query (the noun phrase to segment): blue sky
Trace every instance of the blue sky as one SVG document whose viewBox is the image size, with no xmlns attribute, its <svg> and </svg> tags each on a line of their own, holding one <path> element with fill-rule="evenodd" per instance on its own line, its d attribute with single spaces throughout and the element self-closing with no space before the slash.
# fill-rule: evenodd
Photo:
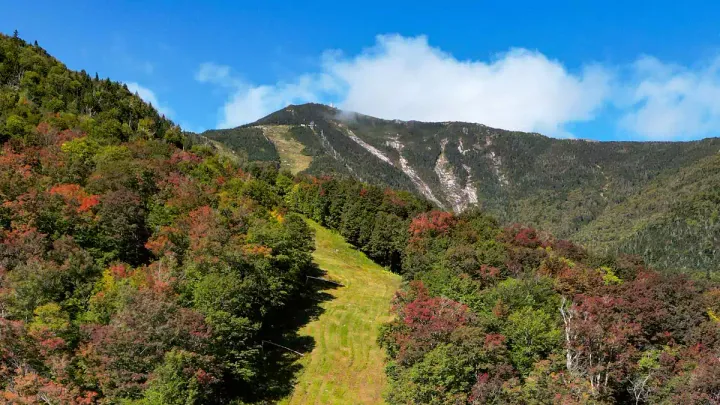
<svg viewBox="0 0 720 405">
<path fill-rule="evenodd" d="M 695 139 L 720 135 L 720 3 L 712 1 L 498 2 L 427 2 L 277 2 L 163 1 L 93 2 L 1 2 L 0 31 L 9 34 L 16 28 L 25 40 L 35 40 L 70 67 L 125 82 L 185 128 L 194 131 L 242 124 L 289 104 L 310 101 L 334 103 L 340 107 L 385 118 L 474 121 L 497 127 L 592 139 L 675 140 Z"/>
</svg>

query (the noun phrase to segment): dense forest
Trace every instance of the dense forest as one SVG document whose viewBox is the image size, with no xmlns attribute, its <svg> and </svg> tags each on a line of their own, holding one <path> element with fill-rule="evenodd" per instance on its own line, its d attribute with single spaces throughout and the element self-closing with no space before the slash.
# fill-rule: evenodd
<svg viewBox="0 0 720 405">
<path fill-rule="evenodd" d="M 169 404 L 249 402 L 282 396 L 292 387 L 288 360 L 271 350 L 263 350 L 263 341 L 290 339 L 294 331 L 292 308 L 306 306 L 306 275 L 314 274 L 310 254 L 314 246 L 312 232 L 298 215 L 272 210 L 280 196 L 276 187 L 262 180 L 263 168 L 241 164 L 202 145 L 195 146 L 179 129 L 119 83 L 70 71 L 36 45 L 27 44 L 19 38 L 1 36 L 0 41 L 0 200 L 0 395 L 5 403 L 50 403 L 54 404 L 125 403 Z"/>
<path fill-rule="evenodd" d="M 245 133 L 264 148 L 260 160 L 251 149 L 233 155 L 214 142 L 229 137 L 222 130 L 208 136 L 188 135 L 120 83 L 71 71 L 37 45 L 15 37 L 0 36 L 0 387 L 0 398 L 10 404 L 237 404 L 274 402 L 290 393 L 297 368 L 294 357 L 266 342 L 298 347 L 297 327 L 318 303 L 307 276 L 320 276 L 312 263 L 313 235 L 303 216 L 334 230 L 372 259 L 403 276 L 407 282 L 391 306 L 396 317 L 382 329 L 378 343 L 387 350 L 390 404 L 719 403 L 720 395 L 720 285 L 706 278 L 651 270 L 636 256 L 598 255 L 548 233 L 519 225 L 507 226 L 477 208 L 458 214 L 441 211 L 409 190 L 362 182 L 350 176 L 314 176 L 280 171 L 276 153 L 262 133 L 250 128 Z M 712 210 L 718 195 L 707 192 L 693 202 L 698 221 Z M 307 127 L 296 127 L 293 134 L 311 149 L 324 147 Z M 329 158 L 312 161 L 329 169 L 343 165 Z M 382 182 L 400 181 L 402 172 L 388 171 Z M 643 237 L 656 238 L 649 227 Z"/>
</svg>

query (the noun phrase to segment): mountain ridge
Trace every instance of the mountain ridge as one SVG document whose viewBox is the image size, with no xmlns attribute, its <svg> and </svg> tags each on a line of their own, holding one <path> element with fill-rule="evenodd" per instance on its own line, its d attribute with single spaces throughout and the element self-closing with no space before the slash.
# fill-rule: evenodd
<svg viewBox="0 0 720 405">
<path fill-rule="evenodd" d="M 431 201 L 440 208 L 460 212 L 477 204 L 506 223 L 525 223 L 549 230 L 560 237 L 593 244 L 599 252 L 625 251 L 655 258 L 651 264 L 669 267 L 668 259 L 656 255 L 658 247 L 648 248 L 648 243 L 630 243 L 645 229 L 670 220 L 663 216 L 676 204 L 691 204 L 695 194 L 671 195 L 670 190 L 663 192 L 663 184 L 654 184 L 657 178 L 675 185 L 674 177 L 692 168 L 701 173 L 710 170 L 709 177 L 695 176 L 693 181 L 705 184 L 694 188 L 706 190 L 709 184 L 720 184 L 720 176 L 710 169 L 713 161 L 720 159 L 720 137 L 680 142 L 601 141 L 551 138 L 541 134 L 505 130 L 467 122 L 429 122 L 380 119 L 359 113 L 347 112 L 326 105 L 309 103 L 287 106 L 252 123 L 231 129 L 204 132 L 203 136 L 222 142 L 254 160 L 281 162 L 275 143 L 262 132 L 269 128 L 285 126 L 288 136 L 303 148 L 293 152 L 311 157 L 310 164 L 301 172 L 314 175 L 343 174 L 368 182 L 411 191 Z M 624 223 L 617 213 L 626 213 L 633 202 L 648 198 L 658 200 L 658 206 L 666 207 L 657 216 L 644 211 L 640 218 L 632 220 L 633 229 L 620 235 L 606 237 L 596 244 L 594 238 L 602 231 L 596 228 L 605 223 Z M 689 236 L 700 244 L 711 244 L 712 266 L 720 264 L 720 245 L 716 220 Z M 672 226 L 664 225 L 663 235 L 672 236 Z M 708 262 L 705 258 L 690 261 Z"/>
</svg>

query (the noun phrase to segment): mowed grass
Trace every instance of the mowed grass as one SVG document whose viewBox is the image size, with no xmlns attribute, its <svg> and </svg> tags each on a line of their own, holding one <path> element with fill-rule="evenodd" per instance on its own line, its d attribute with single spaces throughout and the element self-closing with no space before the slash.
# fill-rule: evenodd
<svg viewBox="0 0 720 405">
<path fill-rule="evenodd" d="M 299 360 L 303 367 L 292 395 L 280 404 L 381 404 L 386 381 L 384 370 L 385 353 L 376 343 L 380 325 L 391 319 L 389 312 L 392 298 L 401 283 L 401 278 L 377 265 L 360 252 L 352 248 L 339 235 L 328 230 L 311 221 L 307 221 L 316 232 L 316 248 L 314 258 L 319 267 L 326 272 L 325 277 L 340 282 L 344 286 L 325 290 L 334 297 L 320 304 L 324 311 L 319 317 L 302 328 L 299 334 L 311 336 L 315 341 L 315 348 Z"/>
<path fill-rule="evenodd" d="M 271 126 L 262 126 L 265 135 L 274 143 L 281 160 L 281 168 L 289 170 L 295 174 L 308 168 L 312 161 L 312 156 L 303 155 L 304 145 L 292 138 L 289 132 L 291 126 L 283 125 L 273 125 Z"/>
</svg>

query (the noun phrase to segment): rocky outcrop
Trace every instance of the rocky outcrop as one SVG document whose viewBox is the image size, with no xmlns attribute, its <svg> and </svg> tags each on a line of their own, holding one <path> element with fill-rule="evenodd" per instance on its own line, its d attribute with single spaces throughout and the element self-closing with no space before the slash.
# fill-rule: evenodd
<svg viewBox="0 0 720 405">
<path fill-rule="evenodd" d="M 451 206 L 454 211 L 459 213 L 463 211 L 473 204 L 478 204 L 477 191 L 472 182 L 472 176 L 469 165 L 462 165 L 467 174 L 466 182 L 464 188 L 460 184 L 460 180 L 456 175 L 453 167 L 446 157 L 445 150 L 448 140 L 444 138 L 441 142 L 441 152 L 436 162 L 434 170 L 438 177 L 439 183 L 443 191 L 445 199 Z"/>
<path fill-rule="evenodd" d="M 404 145 L 400 142 L 398 138 L 393 138 L 385 143 L 389 146 L 392 147 L 398 151 L 400 168 L 410 179 L 421 194 L 444 210 L 446 207 L 433 193 L 431 188 L 427 185 L 417 173 L 409 164 L 407 160 L 403 155 L 402 152 Z"/>
</svg>

